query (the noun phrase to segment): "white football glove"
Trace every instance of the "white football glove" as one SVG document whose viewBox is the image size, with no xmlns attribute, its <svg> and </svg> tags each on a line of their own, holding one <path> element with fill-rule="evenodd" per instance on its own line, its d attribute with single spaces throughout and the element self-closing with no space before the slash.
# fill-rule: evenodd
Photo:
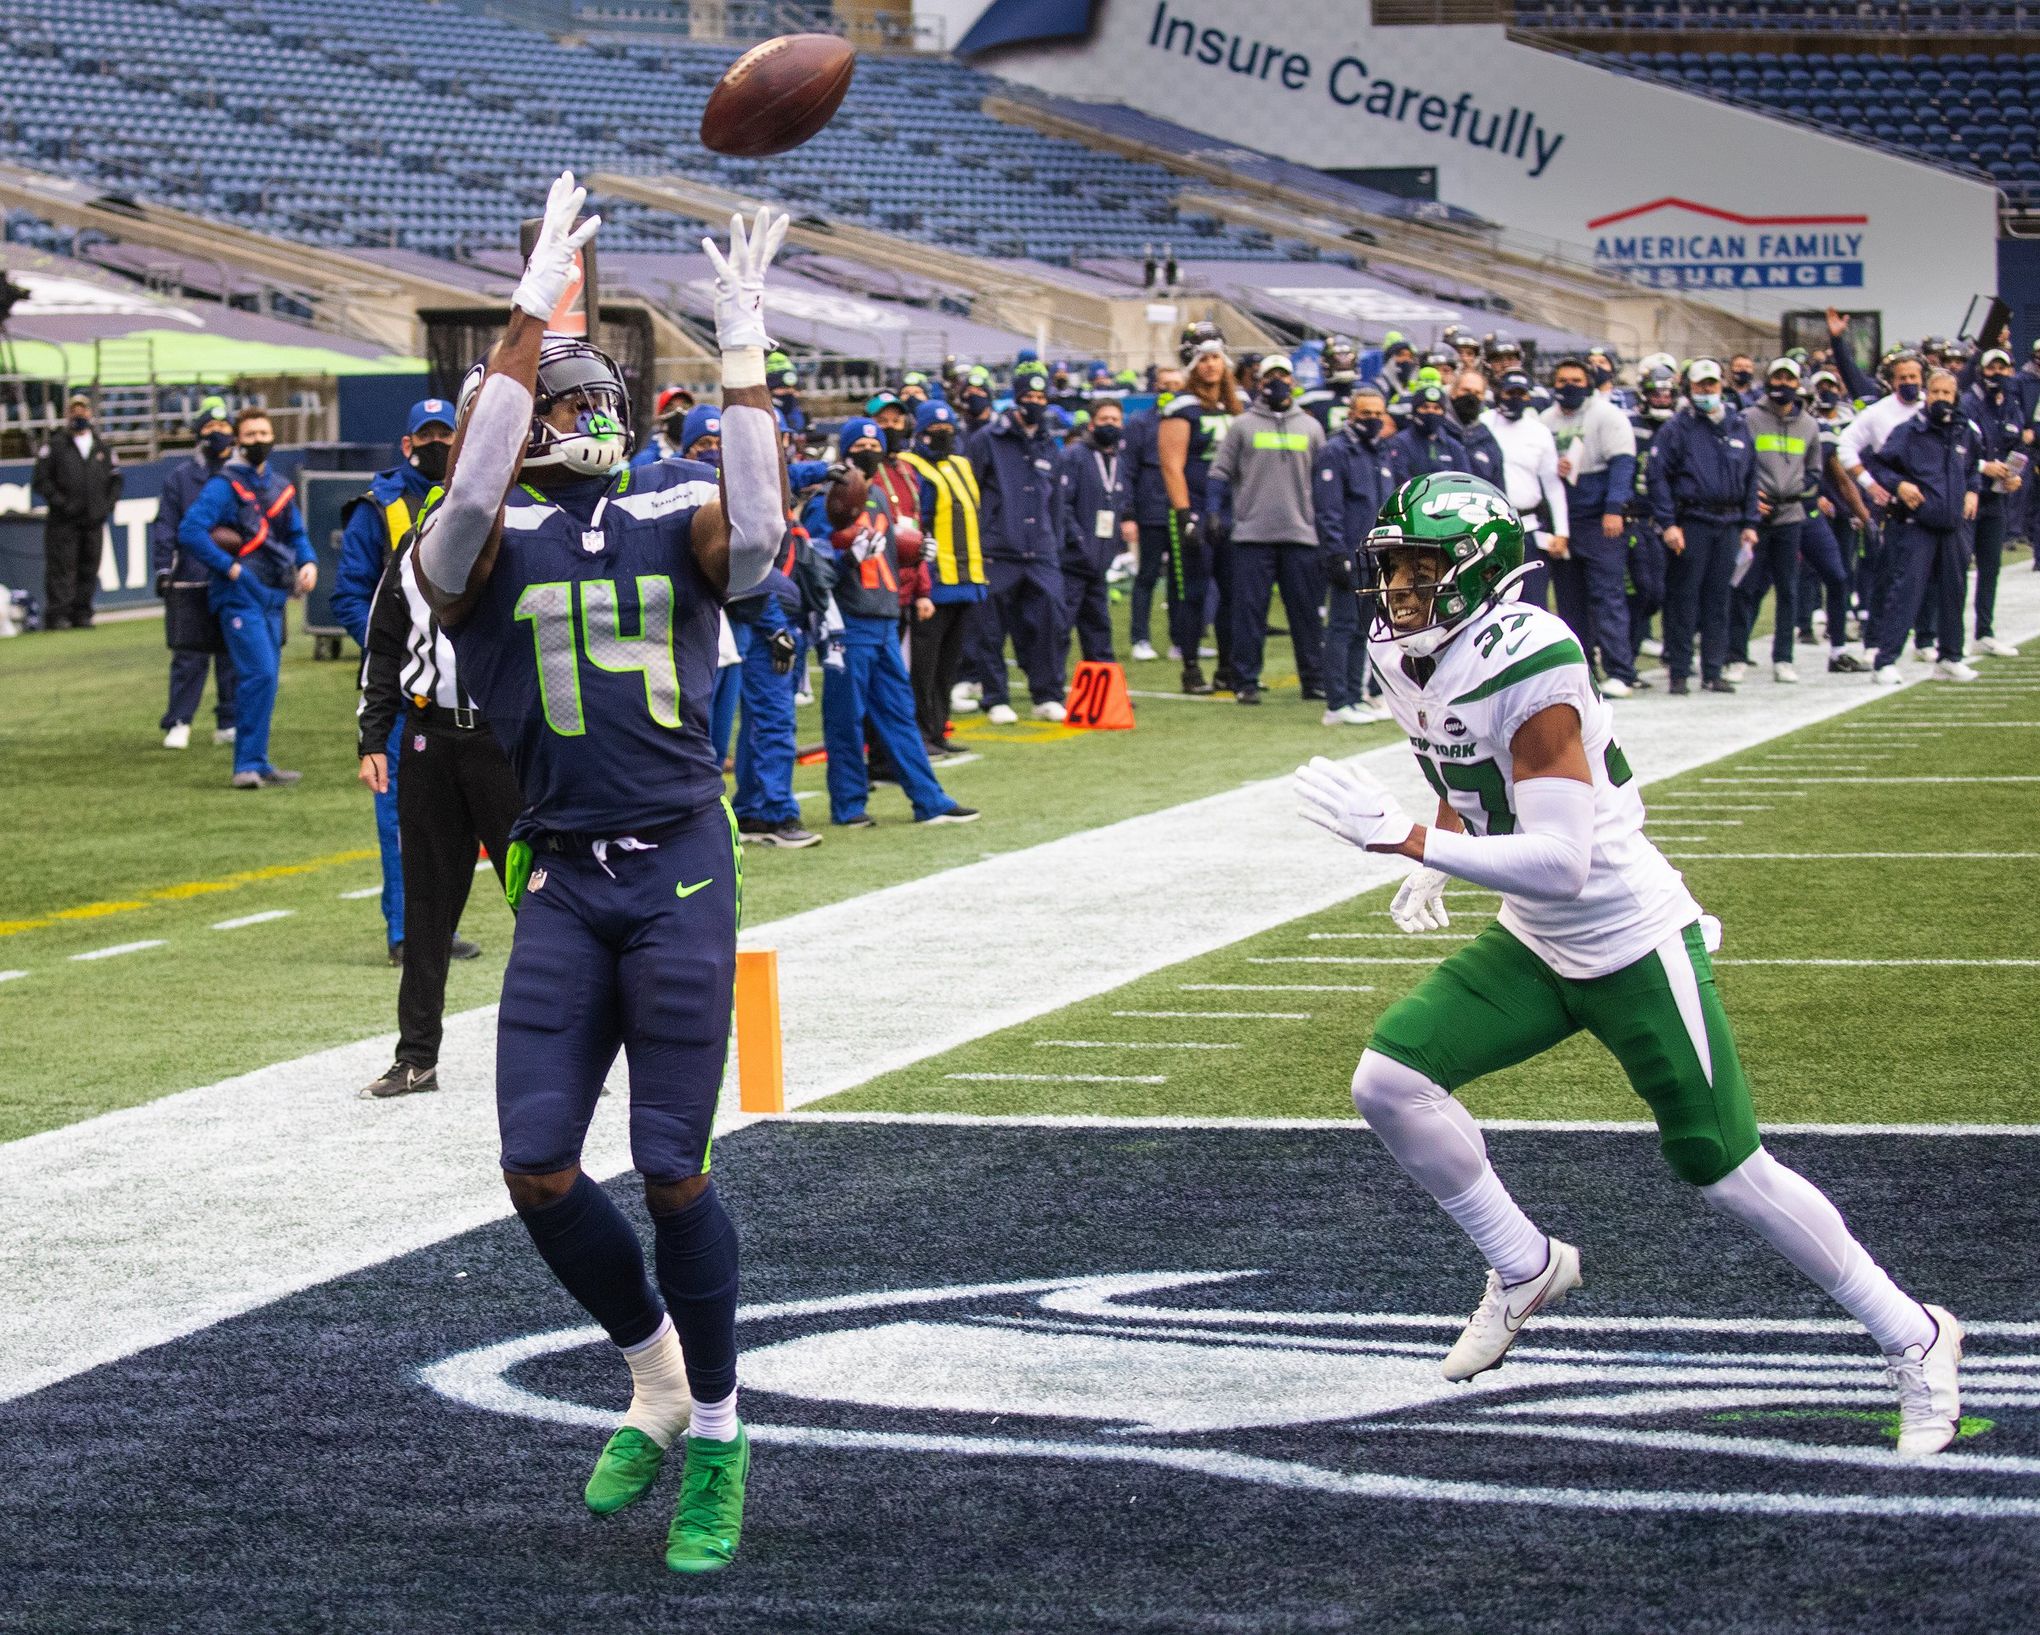
<svg viewBox="0 0 2040 1635">
<path fill-rule="evenodd" d="M 766 271 L 785 239 L 789 217 L 766 206 L 759 209 L 748 233 L 740 212 L 731 217 L 730 250 L 727 257 L 710 238 L 702 240 L 703 248 L 714 269 L 716 285 L 715 316 L 719 348 L 726 353 L 748 348 L 769 350 L 773 345 L 765 326 L 763 282 Z"/>
<path fill-rule="evenodd" d="M 549 320 L 575 278 L 574 263 L 578 251 L 594 237 L 601 223 L 600 215 L 591 217 L 577 228 L 573 225 L 586 198 L 586 189 L 577 185 L 572 170 L 566 170 L 554 181 L 549 192 L 541 229 L 522 277 L 512 297 L 513 306 L 542 321 Z"/>
<path fill-rule="evenodd" d="M 1394 797 L 1366 771 L 1318 756 L 1295 773 L 1295 788 L 1303 803 L 1301 815 L 1354 846 L 1392 848 L 1406 839 L 1415 827 Z"/>
<path fill-rule="evenodd" d="M 1406 878 L 1392 902 L 1389 912 L 1395 926 L 1407 933 L 1442 930 L 1449 926 L 1449 915 L 1443 899 L 1449 876 L 1439 870 L 1420 866 Z"/>
</svg>

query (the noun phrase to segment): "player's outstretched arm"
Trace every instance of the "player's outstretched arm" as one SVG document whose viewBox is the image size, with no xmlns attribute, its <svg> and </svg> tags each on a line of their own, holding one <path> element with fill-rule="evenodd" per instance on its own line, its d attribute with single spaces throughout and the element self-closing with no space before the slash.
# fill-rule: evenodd
<svg viewBox="0 0 2040 1635">
<path fill-rule="evenodd" d="M 790 498 L 777 426 L 765 381 L 764 356 L 771 343 L 764 323 L 763 276 L 786 235 L 788 217 L 762 207 L 747 232 L 742 215 L 732 215 L 728 256 L 710 239 L 702 243 L 716 273 L 716 324 L 722 357 L 721 498 L 696 512 L 690 539 L 703 576 L 729 596 L 739 596 L 761 582 L 774 564 L 785 533 Z"/>
<path fill-rule="evenodd" d="M 482 381 L 463 411 L 450 457 L 445 493 L 420 524 L 416 561 L 421 589 L 444 624 L 457 624 L 488 577 L 500 542 L 503 503 L 528 446 L 541 344 L 547 323 L 572 282 L 576 255 L 600 227 L 599 215 L 574 225 L 586 195 L 568 170 L 552 183 L 540 234 L 512 300 L 513 308 L 505 334 L 489 353 Z"/>
</svg>

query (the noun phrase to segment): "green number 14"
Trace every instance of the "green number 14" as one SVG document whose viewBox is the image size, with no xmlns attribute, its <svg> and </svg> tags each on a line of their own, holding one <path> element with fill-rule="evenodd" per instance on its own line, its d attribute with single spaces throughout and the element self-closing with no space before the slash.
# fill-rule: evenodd
<svg viewBox="0 0 2040 1635">
<path fill-rule="evenodd" d="M 637 576 L 638 633 L 624 635 L 616 582 L 603 580 L 545 582 L 526 586 L 514 609 L 515 619 L 531 622 L 542 704 L 551 730 L 563 736 L 579 736 L 587 731 L 580 676 L 581 658 L 597 669 L 613 673 L 642 673 L 649 714 L 658 726 L 677 729 L 681 726 L 680 691 L 674 648 L 674 593 L 671 579 L 664 575 Z"/>
</svg>

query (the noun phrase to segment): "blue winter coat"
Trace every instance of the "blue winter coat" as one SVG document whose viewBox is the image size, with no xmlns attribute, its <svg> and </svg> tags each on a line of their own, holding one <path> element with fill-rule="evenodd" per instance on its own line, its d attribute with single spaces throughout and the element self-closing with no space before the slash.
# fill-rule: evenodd
<svg viewBox="0 0 2040 1635">
<path fill-rule="evenodd" d="M 1880 449 L 1865 452 L 1864 466 L 1893 497 L 1890 518 L 1939 532 L 1961 526 L 1964 494 L 1980 491 L 1978 432 L 1959 413 L 1945 426 L 1929 425 L 1923 412 L 1893 428 Z M 1922 503 L 1916 508 L 1906 508 L 1895 499 L 1899 482 L 1910 481 L 1922 491 Z"/>
<path fill-rule="evenodd" d="M 1136 413 L 1126 420 L 1122 451 L 1122 459 L 1126 469 L 1134 520 L 1144 527 L 1166 527 L 1170 508 L 1158 456 L 1158 434 L 1162 410 L 1157 407 Z"/>
<path fill-rule="evenodd" d="M 1360 551 L 1381 507 L 1407 478 L 1398 449 L 1402 434 L 1367 445 L 1349 427 L 1328 438 L 1313 462 L 1314 519 L 1319 544 L 1328 555 Z"/>
<path fill-rule="evenodd" d="M 1095 575 L 1103 575 L 1120 551 L 1119 529 L 1133 505 L 1124 448 L 1105 454 L 1081 439 L 1068 445 L 1061 453 L 1063 493 L 1063 544 L 1065 561 Z M 1111 516 L 1109 531 L 1102 537 L 1097 534 L 1097 519 L 1102 512 Z"/>
<path fill-rule="evenodd" d="M 1648 478 L 1652 513 L 1661 528 L 1691 521 L 1735 523 L 1748 528 L 1758 527 L 1756 455 L 1753 438 L 1738 410 L 1727 409 L 1718 423 L 1688 407 L 1682 409 L 1655 434 Z"/>
<path fill-rule="evenodd" d="M 235 459 L 208 480 L 181 520 L 177 537 L 180 549 L 206 566 L 218 580 L 225 580 L 236 559 L 211 539 L 212 529 L 224 525 L 238 529 L 246 541 L 262 541 L 239 560 L 272 590 L 289 586 L 296 568 L 316 561 L 295 497 L 295 484 L 270 465 L 259 471 Z"/>
<path fill-rule="evenodd" d="M 201 452 L 166 474 L 159 496 L 157 515 L 151 527 L 152 572 L 156 574 L 171 572 L 178 564 L 178 530 L 186 510 L 220 468 L 220 464 L 207 460 Z"/>
<path fill-rule="evenodd" d="M 365 495 L 350 501 L 343 515 L 343 529 L 331 600 L 333 612 L 349 635 L 365 649 L 367 628 L 376 588 L 393 551 L 385 520 L 385 508 L 393 499 L 402 498 L 415 522 L 432 484 L 407 461 L 375 475 Z"/>
<path fill-rule="evenodd" d="M 986 559 L 1016 562 L 1058 562 L 1063 535 L 1063 493 L 1055 443 L 1044 426 L 1030 429 L 1010 410 L 999 415 L 971 439 L 966 451 L 980 486 L 980 534 Z"/>
</svg>

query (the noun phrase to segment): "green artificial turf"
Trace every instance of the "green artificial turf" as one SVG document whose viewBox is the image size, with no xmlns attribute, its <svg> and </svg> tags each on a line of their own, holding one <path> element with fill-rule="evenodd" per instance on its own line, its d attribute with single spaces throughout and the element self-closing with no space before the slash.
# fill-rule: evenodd
<svg viewBox="0 0 2040 1635">
<path fill-rule="evenodd" d="M 1726 922 L 1717 975 L 1762 1118 L 1793 1122 L 2022 1122 L 2040 1120 L 2040 967 L 1830 967 L 1735 965 L 1736 959 L 2040 958 L 2034 907 L 2040 864 L 2030 860 L 1708 861 L 1708 854 L 2040 850 L 2033 819 L 2038 784 L 1816 784 L 1782 763 L 1846 753 L 1876 774 L 1919 777 L 2040 771 L 2040 727 L 1981 725 L 2040 719 L 2040 693 L 1942 687 L 1918 687 L 1645 790 L 1651 829 L 1706 909 Z M 1267 1117 L 1351 1116 L 1349 1075 L 1378 1015 L 1425 976 L 1427 964 L 1254 964 L 1259 959 L 1443 958 L 1455 942 L 1398 936 L 1312 941 L 1312 933 L 1393 932 L 1387 887 L 816 1103 L 816 1109 Z M 1591 1039 L 1577 1036 L 1557 1050 L 1469 1087 L 1464 1098 L 1476 1113 L 1498 1117 L 1632 1120 L 1648 1116 L 1608 1055 Z M 1959 717 L 1979 723 L 1910 745 L 1865 741 L 1872 724 Z M 949 1075 L 1023 1073 L 1166 1078 L 1166 1083 L 1021 1083 Z M 1487 924 L 1499 899 L 1471 892 L 1449 899 L 1458 934 Z M 1372 992 L 1208 992 L 1184 984 L 1356 984 Z M 1306 1019 L 1135 1019 L 1120 1011 L 1304 1013 Z M 1071 1048 L 1042 1041 L 1226 1045 L 1220 1049 Z M 2040 661 L 1991 662 L 1990 678 L 2040 677 Z M 1701 811 L 1682 794 L 1768 811 Z M 1675 810 L 1743 826 L 1678 826 Z"/>
<path fill-rule="evenodd" d="M 301 631 L 287 644 L 271 751 L 275 764 L 304 771 L 300 787 L 255 793 L 230 790 L 231 751 L 211 745 L 211 688 L 187 752 L 159 748 L 167 669 L 160 622 L 145 619 L 0 641 L 0 765 L 7 769 L 0 833 L 13 864 L 0 879 L 0 970 L 28 973 L 0 983 L 0 1023 L 11 1047 L 0 1083 L 0 1141 L 394 1028 L 396 973 L 387 967 L 377 902 L 340 896 L 380 880 L 370 796 L 354 779 L 355 662 L 316 662 Z M 1281 773 L 1333 743 L 1348 751 L 1389 740 L 1389 727 L 1321 729 L 1318 705 L 1298 698 L 1286 639 L 1269 642 L 1268 703 L 1252 711 L 1223 700 L 1135 699 L 1140 724 L 1131 732 L 1091 733 L 1027 721 L 1025 686 L 1014 683 L 1021 724 L 999 729 L 974 716 L 958 717 L 959 740 L 981 759 L 939 773 L 952 795 L 986 814 L 973 826 L 918 828 L 898 790 L 882 785 L 870 801 L 876 830 L 830 829 L 820 763 L 797 770 L 807 822 L 827 838 L 801 853 L 746 848 L 745 909 L 752 925 Z M 511 927 L 490 875 L 480 875 L 463 928 L 487 953 L 451 971 L 449 1012 L 494 1001 Z M 1128 667 L 1133 688 L 1173 691 L 1177 667 L 1164 660 Z M 69 957 L 122 942 L 162 939 L 163 947 L 87 963 Z M 291 917 L 230 932 L 208 929 L 219 921 L 277 909 Z M 801 741 L 821 739 L 819 706 L 800 711 Z M 1125 648 L 1125 603 L 1114 608 Z"/>
</svg>

